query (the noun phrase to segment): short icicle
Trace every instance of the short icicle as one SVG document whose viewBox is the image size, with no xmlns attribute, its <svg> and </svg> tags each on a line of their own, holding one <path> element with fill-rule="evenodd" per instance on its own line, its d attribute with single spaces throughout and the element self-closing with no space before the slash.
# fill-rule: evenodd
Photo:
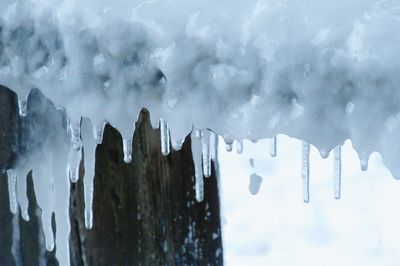
<svg viewBox="0 0 400 266">
<path fill-rule="evenodd" d="M 19 113 L 20 117 L 26 117 L 27 115 L 27 97 L 18 97 L 18 103 Z"/>
<path fill-rule="evenodd" d="M 273 138 L 269 140 L 269 144 L 270 156 L 272 157 L 276 157 L 277 155 L 277 138 L 276 136 L 274 137 Z"/>
<path fill-rule="evenodd" d="M 104 119 L 103 121 L 99 123 L 93 127 L 93 132 L 95 140 L 95 141 L 97 144 L 101 144 L 103 141 L 104 130 L 107 123 Z"/>
<path fill-rule="evenodd" d="M 92 209 L 93 203 L 93 192 L 94 194 L 93 182 L 95 175 L 95 159 L 96 149 L 97 145 L 94 138 L 92 134 L 92 126 L 90 120 L 84 119 L 82 123 L 82 134 L 84 153 L 84 165 L 85 171 L 84 178 L 83 183 L 84 181 L 84 191 L 85 213 L 85 227 L 90 230 L 93 226 L 93 213 Z"/>
<path fill-rule="evenodd" d="M 302 141 L 302 172 L 301 170 L 302 181 L 303 199 L 305 203 L 309 203 L 309 160 L 310 144 L 304 141 Z"/>
<path fill-rule="evenodd" d="M 339 144 L 334 150 L 334 195 L 335 199 L 340 199 L 341 193 L 341 147 Z"/>
<path fill-rule="evenodd" d="M 206 177 L 210 177 L 211 175 L 211 161 L 210 142 L 210 131 L 208 130 L 203 130 L 202 133 L 202 156 L 203 166 L 204 176 Z"/>
<path fill-rule="evenodd" d="M 227 152 L 231 152 L 233 147 L 233 141 L 227 138 L 224 138 L 225 144 L 225 148 Z"/>
<path fill-rule="evenodd" d="M 132 141 L 133 143 L 132 137 L 124 137 L 123 140 L 123 144 L 124 162 L 126 163 L 130 163 L 132 160 Z"/>
<path fill-rule="evenodd" d="M 68 155 L 68 159 L 67 172 L 69 176 L 71 182 L 75 183 L 78 181 L 79 177 L 79 170 L 80 164 L 82 157 L 82 149 L 76 150 L 72 147 L 71 148 Z"/>
<path fill-rule="evenodd" d="M 243 140 L 236 140 L 236 151 L 239 155 L 240 154 L 243 152 Z"/>
<path fill-rule="evenodd" d="M 161 151 L 164 156 L 167 156 L 170 152 L 170 135 L 168 123 L 161 117 L 160 120 L 160 127 L 161 145 Z"/>
<path fill-rule="evenodd" d="M 193 130 L 191 136 L 191 141 L 192 155 L 195 171 L 195 189 L 196 199 L 198 202 L 202 202 L 204 198 L 204 182 L 203 178 L 202 159 L 202 145 L 201 141 L 196 135 L 195 130 Z"/>
</svg>

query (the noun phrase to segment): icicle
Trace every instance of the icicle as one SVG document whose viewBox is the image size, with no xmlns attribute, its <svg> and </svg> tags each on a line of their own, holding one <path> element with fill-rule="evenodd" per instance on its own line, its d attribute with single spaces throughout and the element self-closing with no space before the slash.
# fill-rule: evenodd
<svg viewBox="0 0 400 266">
<path fill-rule="evenodd" d="M 181 150 L 184 142 L 184 139 L 179 139 L 177 140 L 171 139 L 171 145 L 173 149 L 173 150 L 177 151 Z"/>
<path fill-rule="evenodd" d="M 170 152 L 170 135 L 168 123 L 162 118 L 160 118 L 160 125 L 161 143 L 161 151 L 164 156 L 168 155 Z"/>
<path fill-rule="evenodd" d="M 47 210 L 42 210 L 42 213 L 41 218 L 43 231 L 45 236 L 46 250 L 50 252 L 51 251 L 53 251 L 54 247 L 54 235 L 52 227 L 52 214 L 51 210 L 50 212 L 46 209 Z"/>
<path fill-rule="evenodd" d="M 79 169 L 82 156 L 82 149 L 76 150 L 73 148 L 71 148 L 68 155 L 68 161 L 67 172 L 71 182 L 75 183 L 78 181 L 79 177 Z"/>
<path fill-rule="evenodd" d="M 29 172 L 26 168 L 25 166 L 21 167 L 18 167 L 16 171 L 16 179 L 17 187 L 16 185 L 17 191 L 17 198 L 20 208 L 21 212 L 21 216 L 25 221 L 29 221 L 30 219 L 28 212 L 29 202 L 27 195 L 27 175 Z"/>
<path fill-rule="evenodd" d="M 231 152 L 233 147 L 233 141 L 227 138 L 224 138 L 225 144 L 225 148 L 227 152 Z"/>
<path fill-rule="evenodd" d="M 15 171 L 11 169 L 7 170 L 8 182 L 9 200 L 10 210 L 12 214 L 16 214 L 18 209 L 17 196 L 17 177 Z"/>
<path fill-rule="evenodd" d="M 276 157 L 277 155 L 277 138 L 276 136 L 269 140 L 270 155 L 272 157 Z"/>
<path fill-rule="evenodd" d="M 210 131 L 210 152 L 211 160 L 214 162 L 216 162 L 217 158 L 218 144 L 218 137 L 214 132 Z"/>
<path fill-rule="evenodd" d="M 339 144 L 334 150 L 334 195 L 335 199 L 340 199 L 341 191 L 341 147 Z"/>
<path fill-rule="evenodd" d="M 243 141 L 241 140 L 237 140 L 236 143 L 236 151 L 239 155 L 240 154 L 243 152 Z"/>
<path fill-rule="evenodd" d="M 130 138 L 123 138 L 123 147 L 124 159 L 125 163 L 130 163 L 132 160 L 132 137 L 128 137 Z"/>
<path fill-rule="evenodd" d="M 191 136 L 191 141 L 192 153 L 193 161 L 195 169 L 195 185 L 196 199 L 198 202 L 202 202 L 204 198 L 204 184 L 202 166 L 202 158 L 201 154 L 202 150 L 202 146 L 201 142 L 196 136 L 195 130 L 193 130 Z"/>
<path fill-rule="evenodd" d="M 70 265 L 70 259 L 69 255 L 70 250 L 69 246 L 70 232 L 69 201 L 70 203 L 70 180 L 66 173 L 68 157 L 68 145 L 56 142 L 58 143 L 54 143 L 55 147 L 53 150 L 53 156 L 52 174 L 54 177 L 54 194 L 56 197 L 54 208 L 56 228 L 56 237 L 55 242 L 56 250 L 55 252 L 59 265 Z M 49 239 L 48 248 L 51 248 L 51 239 Z M 91 126 L 90 128 L 89 135 L 93 136 Z M 85 161 L 86 159 L 86 152 L 85 154 Z M 49 214 L 48 217 L 52 217 Z"/>
<path fill-rule="evenodd" d="M 198 129 L 194 129 L 195 137 L 199 139 L 201 138 L 201 131 Z"/>
<path fill-rule="evenodd" d="M 18 97 L 18 103 L 19 111 L 19 115 L 22 117 L 26 117 L 27 113 L 27 97 Z"/>
<path fill-rule="evenodd" d="M 208 130 L 203 130 L 202 133 L 202 156 L 203 166 L 204 176 L 206 177 L 210 177 L 211 175 L 211 162 L 210 143 L 210 131 Z"/>
<path fill-rule="evenodd" d="M 84 158 L 85 156 L 84 163 L 85 168 L 84 181 L 84 190 L 85 212 L 85 225 L 87 229 L 91 229 L 93 225 L 93 213 L 92 209 L 93 201 L 93 194 L 94 190 L 93 185 L 93 181 L 95 174 L 95 159 L 96 147 L 97 145 L 91 132 L 92 128 L 90 121 L 88 119 L 84 119 L 82 125 L 82 133 L 84 152 Z"/>
<path fill-rule="evenodd" d="M 304 141 L 302 143 L 302 171 L 301 173 L 302 177 L 303 197 L 304 202 L 307 203 L 309 202 L 309 156 L 310 144 Z"/>
<path fill-rule="evenodd" d="M 323 149 L 321 150 L 320 151 L 320 156 L 324 159 L 328 158 L 329 154 L 329 151 L 327 151 Z"/>
<path fill-rule="evenodd" d="M 103 140 L 104 129 L 107 123 L 107 122 L 103 120 L 102 122 L 98 124 L 93 127 L 93 132 L 95 140 L 95 141 L 97 144 L 101 144 Z"/>
<path fill-rule="evenodd" d="M 81 118 L 77 119 L 70 122 L 71 138 L 72 143 L 75 150 L 79 150 L 80 149 L 82 145 L 81 140 Z"/>
<path fill-rule="evenodd" d="M 46 250 L 51 252 L 54 248 L 54 235 L 52 225 L 52 215 L 55 208 L 54 176 L 53 171 L 53 156 L 52 152 L 46 152 L 40 160 L 34 164 L 34 168 L 32 172 L 32 176 L 37 203 L 41 210 L 41 224 L 44 235 L 45 241 Z M 69 151 L 77 152 L 71 146 Z"/>
<path fill-rule="evenodd" d="M 47 265 L 46 260 L 46 249 L 44 248 L 46 245 L 45 240 L 42 233 L 42 228 L 40 225 L 37 227 L 38 241 L 39 250 L 38 255 L 38 265 L 41 266 L 45 266 Z M 36 207 L 35 212 L 35 216 L 38 220 L 39 222 L 41 219 L 41 212 L 39 207 Z"/>
</svg>

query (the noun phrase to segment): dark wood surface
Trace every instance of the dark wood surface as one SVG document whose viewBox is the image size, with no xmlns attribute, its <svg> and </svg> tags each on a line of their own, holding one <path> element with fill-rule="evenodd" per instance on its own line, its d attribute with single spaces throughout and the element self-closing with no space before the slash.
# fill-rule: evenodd
<svg viewBox="0 0 400 266">
<path fill-rule="evenodd" d="M 84 225 L 83 179 L 71 185 L 70 210 L 71 232 L 70 243 L 71 265 L 223 265 L 222 247 L 217 180 L 213 169 L 213 175 L 205 180 L 205 201 L 201 203 L 196 202 L 194 194 L 194 169 L 190 146 L 190 138 L 187 138 L 181 151 L 173 152 L 165 157 L 161 155 L 159 131 L 151 129 L 148 112 L 143 111 L 137 123 L 133 144 L 133 161 L 128 164 L 123 163 L 122 141 L 118 132 L 110 126 L 106 127 L 103 143 L 97 147 L 94 187 L 94 225 L 92 230 L 85 230 Z M 2 174 L 0 181 L 0 265 L 17 265 L 12 254 L 13 233 L 13 217 L 9 211 L 7 181 L 4 170 L 12 166 L 17 155 L 33 145 L 25 126 L 29 122 L 47 129 L 54 123 L 62 123 L 65 118 L 62 112 L 57 111 L 37 90 L 29 101 L 41 101 L 43 108 L 30 108 L 31 114 L 22 123 L 17 114 L 16 96 L 4 87 L 0 87 L 0 167 Z M 20 265 L 57 265 L 53 252 L 45 252 L 39 216 L 41 211 L 37 207 L 31 179 L 28 175 L 28 188 L 30 223 L 18 218 L 14 220 L 18 222 L 20 238 L 14 250 L 19 256 Z M 47 112 L 60 112 L 52 121 L 44 121 Z M 39 260 L 39 253 L 45 253 L 44 262 Z M 84 171 L 82 164 L 81 177 Z"/>
</svg>

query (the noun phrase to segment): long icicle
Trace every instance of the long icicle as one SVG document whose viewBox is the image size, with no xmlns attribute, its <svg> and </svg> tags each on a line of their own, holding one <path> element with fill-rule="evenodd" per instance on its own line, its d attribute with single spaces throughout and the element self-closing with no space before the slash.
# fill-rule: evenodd
<svg viewBox="0 0 400 266">
<path fill-rule="evenodd" d="M 82 123 L 82 134 L 84 153 L 84 164 L 85 172 L 83 182 L 84 180 L 84 191 L 85 213 L 85 226 L 87 229 L 91 229 L 93 225 L 93 213 L 92 209 L 93 203 L 93 192 L 94 194 L 93 182 L 95 174 L 95 161 L 96 147 L 97 145 L 93 136 L 92 131 L 92 126 L 89 119 L 84 119 Z"/>
<path fill-rule="evenodd" d="M 161 117 L 160 120 L 160 127 L 161 145 L 161 151 L 164 156 L 168 155 L 170 152 L 170 135 L 168 123 Z"/>
<path fill-rule="evenodd" d="M 210 177 L 211 175 L 211 161 L 210 142 L 210 131 L 208 130 L 203 130 L 202 133 L 202 156 L 203 166 L 204 176 L 206 177 Z"/>
<path fill-rule="evenodd" d="M 15 215 L 16 214 L 18 209 L 17 194 L 17 177 L 15 172 L 12 168 L 7 171 L 8 181 L 9 201 L 10 209 L 11 213 Z"/>
<path fill-rule="evenodd" d="M 210 131 L 210 156 L 212 161 L 215 162 L 216 162 L 217 158 L 218 144 L 218 134 L 217 136 L 214 132 Z"/>
<path fill-rule="evenodd" d="M 195 189 L 196 199 L 198 202 L 202 202 L 204 198 L 204 181 L 203 177 L 202 160 L 202 150 L 201 139 L 197 138 L 195 130 L 193 130 L 191 136 L 191 140 L 192 156 L 195 169 Z"/>
<path fill-rule="evenodd" d="M 335 199 L 340 199 L 341 193 L 341 144 L 334 149 L 334 195 Z"/>
<path fill-rule="evenodd" d="M 309 203 L 309 160 L 310 144 L 304 141 L 302 141 L 302 172 L 301 170 L 302 181 L 303 199 L 305 203 Z"/>
<path fill-rule="evenodd" d="M 274 137 L 273 138 L 269 140 L 269 144 L 270 156 L 272 157 L 276 157 L 277 155 L 277 138 L 276 136 Z"/>
<path fill-rule="evenodd" d="M 70 122 L 71 139 L 74 149 L 77 150 L 81 149 L 82 144 L 81 137 L 81 117 L 77 118 L 79 119 L 75 119 Z"/>
</svg>

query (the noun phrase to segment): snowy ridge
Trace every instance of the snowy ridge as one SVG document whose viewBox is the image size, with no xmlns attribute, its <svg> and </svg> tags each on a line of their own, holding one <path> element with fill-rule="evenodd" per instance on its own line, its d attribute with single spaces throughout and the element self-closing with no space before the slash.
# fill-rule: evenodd
<svg viewBox="0 0 400 266">
<path fill-rule="evenodd" d="M 85 179 L 86 225 L 91 229 L 92 221 L 91 209 L 96 145 L 101 143 L 104 126 L 107 122 L 118 129 L 123 137 L 125 162 L 132 160 L 132 136 L 139 111 L 144 107 L 150 111 L 153 127 L 161 127 L 162 152 L 166 155 L 170 152 L 170 142 L 173 149 L 179 149 L 184 139 L 192 130 L 194 158 L 196 165 L 196 198 L 202 200 L 203 174 L 210 175 L 210 162 L 215 159 L 215 133 L 224 138 L 230 151 L 234 140 L 238 151 L 242 148 L 241 139 L 273 138 L 278 134 L 284 134 L 301 139 L 317 147 L 323 157 L 347 139 L 351 140 L 360 157 L 361 166 L 366 169 L 369 155 L 374 151 L 380 152 L 387 167 L 396 178 L 400 178 L 400 166 L 397 161 L 400 153 L 400 95 L 399 90 L 400 72 L 400 4 L 393 0 L 366 0 L 321 2 L 314 0 L 306 1 L 210 1 L 189 2 L 182 0 L 160 1 L 80 1 L 68 0 L 48 1 L 42 0 L 20 1 L 5 0 L 0 3 L 0 84 L 7 86 L 18 94 L 21 117 L 26 115 L 28 96 L 32 88 L 38 88 L 57 106 L 64 109 L 68 116 L 68 126 L 53 131 L 61 135 L 57 138 L 51 138 L 40 148 L 30 151 L 16 168 L 15 174 L 22 176 L 32 168 L 45 176 L 54 176 L 54 168 L 60 169 L 58 175 L 65 176 L 62 183 L 53 181 L 59 199 L 39 204 L 48 216 L 57 210 L 62 234 L 56 240 L 58 257 L 62 264 L 68 265 L 68 243 L 62 243 L 61 238 L 68 239 L 67 211 L 69 179 L 75 183 L 82 150 L 88 151 Z M 11 204 L 17 194 L 20 207 L 27 206 L 23 193 L 25 184 L 10 173 L 11 187 L 17 189 L 10 199 Z M 340 197 L 340 157 L 338 152 L 335 170 L 335 196 Z M 54 196 L 51 185 L 44 183 L 37 188 Z M 46 163 L 36 163 L 37 153 L 51 157 Z M 68 150 L 62 158 L 49 154 L 50 146 L 53 152 Z M 308 161 L 305 155 L 304 179 L 308 184 Z M 276 156 L 276 139 L 272 139 L 271 155 Z M 49 232 L 46 236 L 49 250 L 55 245 L 51 243 L 52 236 Z"/>
</svg>

